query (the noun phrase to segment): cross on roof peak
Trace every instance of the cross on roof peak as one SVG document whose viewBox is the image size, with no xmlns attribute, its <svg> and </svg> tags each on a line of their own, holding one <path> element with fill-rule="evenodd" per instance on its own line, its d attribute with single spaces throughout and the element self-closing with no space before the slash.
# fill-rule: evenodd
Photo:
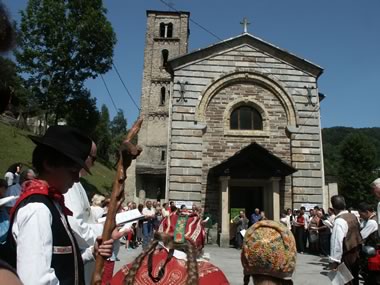
<svg viewBox="0 0 380 285">
<path fill-rule="evenodd" d="M 247 21 L 249 20 L 245 17 L 244 17 L 242 22 L 239 23 L 243 26 L 243 33 L 248 33 L 248 25 L 250 25 L 250 22 Z"/>
</svg>

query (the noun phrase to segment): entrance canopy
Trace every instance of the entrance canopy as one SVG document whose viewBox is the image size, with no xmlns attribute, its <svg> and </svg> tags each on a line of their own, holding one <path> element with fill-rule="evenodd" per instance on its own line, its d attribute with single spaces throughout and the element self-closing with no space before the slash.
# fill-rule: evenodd
<svg viewBox="0 0 380 285">
<path fill-rule="evenodd" d="M 211 169 L 212 173 L 216 176 L 229 176 L 232 178 L 248 178 L 263 179 L 271 177 L 282 177 L 287 176 L 297 171 L 296 169 L 263 147 L 256 143 L 251 143 L 230 157 Z"/>
</svg>

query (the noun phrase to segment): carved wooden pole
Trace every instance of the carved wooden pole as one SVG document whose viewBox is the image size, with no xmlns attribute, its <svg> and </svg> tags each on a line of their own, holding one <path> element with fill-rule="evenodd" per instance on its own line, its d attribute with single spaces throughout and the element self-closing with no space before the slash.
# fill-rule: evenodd
<svg viewBox="0 0 380 285">
<path fill-rule="evenodd" d="M 124 200 L 124 183 L 127 178 L 126 173 L 127 169 L 130 165 L 133 159 L 134 159 L 141 153 L 141 149 L 137 147 L 131 143 L 132 139 L 137 135 L 141 127 L 143 120 L 139 118 L 134 124 L 133 126 L 129 131 L 126 138 L 122 143 L 120 147 L 119 153 L 120 155 L 117 166 L 117 170 L 113 185 L 112 193 L 107 215 L 103 230 L 102 237 L 102 241 L 110 240 L 112 232 L 116 226 L 115 221 L 115 217 L 118 210 L 120 206 Z M 103 271 L 105 258 L 97 254 L 96 259 L 95 270 L 92 277 L 91 285 L 100 285 L 102 280 Z"/>
</svg>

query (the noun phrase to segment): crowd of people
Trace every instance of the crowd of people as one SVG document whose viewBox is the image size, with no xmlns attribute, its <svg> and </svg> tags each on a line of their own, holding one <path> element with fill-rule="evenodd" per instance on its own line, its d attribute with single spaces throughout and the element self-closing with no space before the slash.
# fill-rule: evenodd
<svg viewBox="0 0 380 285">
<path fill-rule="evenodd" d="M 329 270 L 336 270 L 340 264 L 344 263 L 353 276 L 353 280 L 349 284 L 359 284 L 359 274 L 367 285 L 380 284 L 380 254 L 379 219 L 377 215 L 377 210 L 375 206 L 364 202 L 358 203 L 356 209 L 346 209 L 346 204 L 343 196 L 337 195 L 331 198 L 331 203 L 332 207 L 328 208 L 327 212 L 322 208 L 318 206 L 307 210 L 304 206 L 294 210 L 290 209 L 284 210 L 281 214 L 280 223 L 294 236 L 295 242 L 295 249 L 300 254 L 306 253 L 320 256 L 324 260 L 328 260 L 329 265 L 323 268 Z M 256 208 L 249 218 L 247 218 L 245 211 L 240 211 L 238 216 L 234 217 L 231 221 L 236 227 L 235 236 L 235 247 L 238 249 L 244 249 L 244 237 L 247 233 L 248 229 L 255 228 L 258 223 L 266 223 L 265 212 Z M 372 182 L 372 187 L 377 198 L 380 198 L 380 178 Z M 245 281 L 249 281 L 249 275 L 246 275 Z"/>
<path fill-rule="evenodd" d="M 292 231 L 295 237 L 297 245 L 297 251 L 302 254 L 305 252 L 322 256 L 330 256 L 330 242 L 331 232 L 335 216 L 333 209 L 329 207 L 327 214 L 323 208 L 316 206 L 312 209 L 306 210 L 304 206 L 297 210 L 288 209 L 282 213 L 280 221 L 291 231 Z"/>
<path fill-rule="evenodd" d="M 167 284 L 173 275 L 181 271 L 180 279 L 187 284 L 230 284 L 221 270 L 202 257 L 202 250 L 207 239 L 206 225 L 210 222 L 210 216 L 194 203 L 190 210 L 183 204 L 177 208 L 174 202 L 165 203 L 161 206 L 160 201 L 146 201 L 145 205 L 129 202 L 120 206 L 118 211 L 138 210 L 142 217 L 139 221 L 124 229 L 117 226 L 113 231 L 110 240 L 100 240 L 103 225 L 97 221 L 106 214 L 109 208 L 110 199 L 97 194 L 93 196 L 90 203 L 85 190 L 80 181 L 80 177 L 89 174 L 96 160 L 96 144 L 79 131 L 68 126 L 51 126 L 43 137 L 29 136 L 36 145 L 32 155 L 33 172 L 19 164 L 11 175 L 7 172 L 4 179 L 0 181 L 1 195 L 5 195 L 8 189 L 18 184 L 18 190 L 12 192 L 16 202 L 10 207 L 0 207 L 8 215 L 2 241 L 8 246 L 0 248 L 1 258 L 11 265 L 0 264 L 4 269 L 6 265 L 24 284 L 90 284 L 94 268 L 94 259 L 99 255 L 106 259 L 102 276 L 102 284 Z M 252 276 L 257 284 L 264 284 L 272 276 L 257 276 L 261 266 L 251 263 L 252 252 L 250 233 L 244 239 L 242 249 L 245 253 L 242 263 L 245 269 L 244 280 Z M 143 251 L 134 262 L 125 266 L 117 274 L 113 273 L 121 238 L 125 238 L 125 247 L 132 249 L 141 245 Z M 290 280 L 295 266 L 295 255 L 286 253 L 283 257 L 289 258 L 289 265 L 277 267 L 277 271 Z M 255 225 L 257 228 L 263 221 L 267 223 L 263 229 L 271 228 L 287 232 L 286 226 L 265 219 L 265 213 L 260 213 L 261 217 Z M 295 248 L 294 238 L 286 240 Z M 10 282 L 6 284 L 21 284 Z"/>
<path fill-rule="evenodd" d="M 202 236 L 206 236 L 205 225 L 210 218 L 202 219 L 202 209 L 194 204 L 190 210 L 184 204 L 177 208 L 173 202 L 165 203 L 161 206 L 160 201 L 146 201 L 145 205 L 129 202 L 120 206 L 119 212 L 137 209 L 143 217 L 129 228 L 116 227 L 112 233 L 112 239 L 105 241 L 99 241 L 104 227 L 97 220 L 107 214 L 110 199 L 98 194 L 93 195 L 90 203 L 86 192 L 79 179 L 90 172 L 96 160 L 96 144 L 77 130 L 67 126 L 54 126 L 49 128 L 43 137 L 30 136 L 36 147 L 33 152 L 32 162 L 37 175 L 30 169 L 23 167 L 19 162 L 9 167 L 0 183 L 0 198 L 13 198 L 1 207 L 0 239 L 2 244 L 7 244 L 7 252 L 2 248 L 1 256 L 17 269 L 18 276 L 24 284 L 74 284 L 90 284 L 94 267 L 94 258 L 98 255 L 107 258 L 104 268 L 102 284 L 108 284 L 114 275 L 113 271 L 120 245 L 120 239 L 124 239 L 126 248 L 133 249 L 141 245 L 144 251 L 149 247 L 163 220 L 173 214 L 198 217 Z"/>
<path fill-rule="evenodd" d="M 36 145 L 32 155 L 32 163 L 37 175 L 29 174 L 21 184 L 20 177 L 21 165 L 8 169 L 4 180 L 0 180 L 0 194 L 3 198 L 9 190 L 9 196 L 18 197 L 13 206 L 0 206 L 1 220 L 0 279 L 3 284 L 15 285 L 24 284 L 56 284 L 81 285 L 90 283 L 95 257 L 111 258 L 106 262 L 102 278 L 102 284 L 169 284 L 230 284 L 222 271 L 208 262 L 197 259 L 205 241 L 204 223 L 207 223 L 207 218 L 202 220 L 194 208 L 193 213 L 189 213 L 181 206 L 180 212 L 170 208 L 171 214 L 165 216 L 169 209 L 166 204 L 157 213 L 153 205 L 147 203 L 145 208 L 141 205 L 137 206 L 145 218 L 135 231 L 130 229 L 121 232 L 117 226 L 113 231 L 110 240 L 103 240 L 99 237 L 103 227 L 96 222 L 96 218 L 102 215 L 107 210 L 107 206 L 93 200 L 92 208 L 79 178 L 89 173 L 96 160 L 96 144 L 78 130 L 65 126 L 54 126 L 47 129 L 43 137 L 30 137 Z M 131 264 L 126 266 L 112 278 L 115 253 L 117 249 L 117 240 L 126 235 L 137 237 L 141 228 L 143 245 L 146 250 Z M 16 43 L 16 34 L 13 23 L 9 17 L 5 6 L 0 1 L 0 52 L 8 52 Z M 7 108 L 12 94 L 11 89 L 6 84 L 1 86 L 0 114 Z M 264 284 L 271 276 L 257 277 L 248 260 L 245 273 L 254 275 L 256 284 Z M 287 274 L 290 279 L 295 263 L 292 267 L 278 268 L 274 271 Z M 175 250 L 183 250 L 186 254 L 185 262 L 180 256 Z M 162 220 L 153 241 L 151 240 L 160 218 Z M 248 250 L 245 258 L 251 257 Z M 137 245 L 134 239 L 132 246 Z"/>
<path fill-rule="evenodd" d="M 29 136 L 36 146 L 33 152 L 32 161 L 34 170 L 17 163 L 10 166 L 0 181 L 0 198 L 12 198 L 0 207 L 0 242 L 7 245 L 8 251 L 2 251 L 1 255 L 15 268 L 20 279 L 25 284 L 89 284 L 94 270 L 94 259 L 98 255 L 106 258 L 102 280 L 102 284 L 109 284 L 114 279 L 114 268 L 120 246 L 120 240 L 124 240 L 125 246 L 129 251 L 142 245 L 143 254 L 141 258 L 147 258 L 149 252 L 156 252 L 156 243 L 158 239 L 168 242 L 165 234 L 170 233 L 171 239 L 179 238 L 179 244 L 187 242 L 188 238 L 182 238 L 176 227 L 184 216 L 183 232 L 194 232 L 194 242 L 201 249 L 205 244 L 207 233 L 205 226 L 211 218 L 195 204 L 188 210 L 184 204 L 177 208 L 174 202 L 164 203 L 147 200 L 144 205 L 129 201 L 120 206 L 119 212 L 137 209 L 143 217 L 129 228 L 115 227 L 110 240 L 100 241 L 103 225 L 97 220 L 107 214 L 110 199 L 98 194 L 93 195 L 90 203 L 86 192 L 79 179 L 90 172 L 96 160 L 96 144 L 77 130 L 67 126 L 54 126 L 49 128 L 43 137 Z M 288 267 L 279 269 L 287 272 L 287 277 L 294 271 L 296 251 L 301 254 L 306 252 L 329 258 L 331 270 L 336 270 L 340 264 L 344 263 L 353 276 L 352 284 L 359 284 L 359 274 L 364 278 L 367 284 L 380 284 L 380 266 L 378 250 L 379 239 L 377 218 L 375 208 L 367 203 L 360 203 L 355 211 L 347 209 L 343 196 L 336 195 L 331 198 L 332 207 L 326 212 L 317 206 L 307 211 L 304 207 L 294 211 L 288 209 L 282 213 L 280 223 L 274 224 L 266 218 L 265 212 L 257 208 L 248 220 L 243 210 L 231 221 L 237 226 L 235 240 L 237 248 L 242 250 L 242 262 L 244 269 L 244 283 L 248 284 L 251 275 L 257 284 L 261 279 L 257 275 L 257 270 L 262 270 L 258 264 L 254 264 L 258 239 L 263 235 L 274 236 L 267 232 L 270 227 L 276 232 L 282 232 L 281 239 L 285 238 L 291 244 L 281 252 L 281 258 L 288 257 Z M 380 179 L 376 179 L 372 185 L 376 194 L 380 197 Z M 130 274 L 125 274 L 117 276 L 126 280 Z M 286 277 L 281 284 L 286 284 L 290 280 Z M 267 247 L 270 251 L 269 245 L 259 244 L 263 248 Z M 226 280 L 220 271 L 221 281 Z M 295 253 L 289 253 L 289 248 L 294 249 Z M 269 261 L 275 266 L 275 258 Z M 189 250 L 188 246 L 184 246 L 184 251 Z M 189 225 L 197 225 L 197 230 Z M 273 240 L 271 249 L 277 240 Z M 271 252 L 274 257 L 278 253 Z M 215 272 L 220 272 L 215 266 Z"/>
<path fill-rule="evenodd" d="M 174 202 L 165 203 L 161 206 L 160 201 L 146 201 L 144 205 L 129 201 L 120 207 L 118 211 L 138 210 L 143 217 L 129 228 L 115 228 L 109 241 L 99 241 L 104 226 L 97 220 L 106 215 L 110 199 L 98 194 L 93 195 L 90 203 L 86 192 L 78 179 L 90 172 L 96 160 L 96 144 L 75 129 L 65 126 L 52 126 L 43 137 L 30 137 L 36 145 L 32 161 L 34 169 L 25 168 L 19 163 L 12 164 L 0 180 L 0 198 L 11 197 L 15 198 L 0 206 L 0 243 L 8 243 L 13 259 L 7 256 L 6 260 L 17 269 L 17 273 L 24 284 L 48 284 L 56 282 L 63 284 L 89 284 L 94 268 L 94 259 L 98 254 L 106 258 L 103 276 L 103 284 L 108 284 L 113 281 L 115 263 L 120 246 L 120 240 L 124 240 L 126 249 L 131 250 L 141 245 L 145 259 L 157 239 L 167 240 L 162 236 L 170 231 L 172 238 L 177 237 L 177 229 L 173 229 L 182 217 L 186 217 L 184 227 L 188 226 L 188 219 L 194 219 L 199 227 L 196 241 L 202 249 L 207 235 L 205 227 L 210 218 L 195 204 L 188 210 L 184 204 L 177 208 Z M 253 254 L 252 242 L 257 240 L 256 235 L 266 234 L 268 227 L 284 233 L 280 236 L 294 237 L 290 242 L 295 251 L 301 254 L 307 252 L 330 258 L 330 269 L 335 270 L 343 262 L 354 277 L 352 284 L 358 284 L 359 273 L 363 276 L 368 284 L 380 284 L 378 256 L 378 223 L 375 208 L 367 203 L 360 203 L 357 211 L 347 210 L 343 196 L 336 195 L 331 198 L 332 207 L 326 212 L 317 206 L 307 211 L 304 207 L 294 211 L 287 209 L 281 216 L 280 223 L 274 224 L 266 218 L 265 212 L 257 208 L 248 220 L 243 210 L 231 221 L 237 225 L 236 236 L 236 246 L 243 251 L 244 282 L 248 284 L 251 275 L 259 283 L 256 271 L 259 265 L 251 263 Z M 289 254 L 289 248 L 281 252 L 289 258 L 289 265 L 294 271 L 295 261 L 294 254 Z M 373 188 L 380 193 L 380 179 L 373 182 Z M 374 249 L 367 257 L 363 252 L 362 246 Z M 177 220 L 170 225 L 170 221 L 174 216 Z M 62 144 L 62 140 L 66 140 L 68 144 Z M 70 260 L 77 260 L 73 264 Z"/>
</svg>

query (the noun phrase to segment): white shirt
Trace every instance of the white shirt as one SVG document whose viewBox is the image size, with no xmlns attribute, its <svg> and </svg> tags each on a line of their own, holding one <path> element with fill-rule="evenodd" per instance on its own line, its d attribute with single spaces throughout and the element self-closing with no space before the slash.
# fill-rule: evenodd
<svg viewBox="0 0 380 285">
<path fill-rule="evenodd" d="M 333 227 L 334 223 L 336 217 L 335 214 L 333 214 L 329 216 L 328 220 L 331 224 Z"/>
<path fill-rule="evenodd" d="M 19 209 L 14 219 L 12 229 L 12 233 L 17 245 L 17 272 L 24 285 L 51 285 L 60 284 L 56 276 L 54 269 L 50 267 L 52 258 L 52 244 L 53 240 L 51 227 L 52 221 L 52 216 L 50 211 L 47 206 L 42 203 L 30 203 Z M 82 258 L 84 262 L 94 259 L 92 252 L 92 248 L 87 248 L 82 254 Z M 64 217 L 59 205 L 54 203 L 63 218 Z"/>
<path fill-rule="evenodd" d="M 348 225 L 346 221 L 342 218 L 337 218 L 343 214 L 348 213 L 348 211 L 344 210 L 346 211 L 342 211 L 337 215 L 336 216 L 332 230 L 331 240 L 330 255 L 330 261 L 332 262 L 336 262 L 340 263 L 341 261 L 342 256 L 343 252 L 343 240 L 346 236 L 348 232 Z"/>
<path fill-rule="evenodd" d="M 14 174 L 11 172 L 7 172 L 4 176 L 4 178 L 6 181 L 8 185 L 8 186 L 12 186 L 14 182 Z"/>
<path fill-rule="evenodd" d="M 302 216 L 304 216 L 304 228 L 307 230 L 309 226 L 309 222 L 310 224 L 309 220 L 310 218 L 306 213 Z"/>
<path fill-rule="evenodd" d="M 83 250 L 90 246 L 93 246 L 95 242 L 97 237 L 102 235 L 103 228 L 103 224 L 96 223 L 96 218 L 93 214 L 86 192 L 80 182 L 73 184 L 72 188 L 69 189 L 67 193 L 64 194 L 66 207 L 70 209 L 73 213 L 73 216 L 68 216 L 68 220 L 71 227 L 74 233 L 80 249 Z M 90 284 L 95 263 L 90 262 L 90 263 L 85 264 L 85 280 L 86 284 Z"/>
<path fill-rule="evenodd" d="M 170 211 L 165 209 L 166 208 L 162 208 L 162 212 L 161 210 L 162 214 L 162 215 L 164 218 L 169 216 L 170 215 Z"/>
<path fill-rule="evenodd" d="M 91 209 L 92 215 L 95 220 L 96 221 L 103 216 L 104 212 L 104 209 L 99 206 L 91 206 Z"/>
<path fill-rule="evenodd" d="M 370 220 L 364 222 L 363 225 L 363 226 L 360 232 L 363 239 L 366 239 L 369 235 L 378 230 L 378 225 L 376 221 L 372 219 L 368 219 Z"/>
<path fill-rule="evenodd" d="M 146 206 L 144 209 L 143 207 L 142 214 L 145 216 L 154 216 L 155 214 L 155 210 L 152 206 L 149 210 Z M 147 221 L 142 222 L 145 223 L 147 223 Z"/>
<path fill-rule="evenodd" d="M 284 225 L 288 227 L 288 218 L 286 217 L 282 217 L 281 219 L 280 217 L 280 222 Z"/>
<path fill-rule="evenodd" d="M 102 224 L 97 223 L 88 200 L 88 198 L 84 188 L 83 187 L 80 182 L 73 184 L 72 188 L 69 189 L 67 193 L 64 194 L 66 207 L 70 209 L 73 213 L 73 215 L 68 217 L 69 222 L 72 229 L 76 235 L 77 240 L 80 248 L 86 248 L 89 246 L 94 245 L 96 238 L 102 234 L 103 226 Z"/>
<path fill-rule="evenodd" d="M 13 196 L 19 196 L 21 192 L 21 185 L 18 183 L 8 187 L 6 191 L 4 196 L 6 197 Z M 17 200 L 13 200 L 5 204 L 5 207 L 13 207 L 15 204 Z"/>
</svg>

